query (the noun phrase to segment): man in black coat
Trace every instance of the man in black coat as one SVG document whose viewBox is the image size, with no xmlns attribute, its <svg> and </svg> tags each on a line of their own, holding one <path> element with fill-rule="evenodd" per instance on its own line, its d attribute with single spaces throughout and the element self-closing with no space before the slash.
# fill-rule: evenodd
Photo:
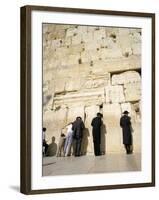
<svg viewBox="0 0 159 200">
<path fill-rule="evenodd" d="M 77 117 L 74 123 L 73 124 L 72 128 L 73 132 L 73 137 L 75 141 L 75 156 L 80 156 L 81 154 L 81 146 L 83 135 L 83 131 L 85 127 L 81 117 Z"/>
<path fill-rule="evenodd" d="M 93 128 L 92 132 L 93 136 L 94 150 L 95 157 L 96 156 L 100 156 L 101 154 L 100 150 L 101 138 L 101 128 L 102 122 L 101 117 L 102 119 L 102 115 L 101 113 L 97 113 L 97 116 L 94 118 L 93 119 L 91 123 L 91 124 Z"/>
<path fill-rule="evenodd" d="M 132 152 L 131 148 L 132 142 L 132 135 L 131 131 L 132 133 L 131 123 L 131 119 L 128 115 L 129 113 L 128 111 L 124 111 L 123 114 L 124 114 L 120 119 L 120 125 L 122 129 L 123 135 L 123 143 L 125 147 L 126 151 L 127 154 L 131 154 Z"/>
</svg>

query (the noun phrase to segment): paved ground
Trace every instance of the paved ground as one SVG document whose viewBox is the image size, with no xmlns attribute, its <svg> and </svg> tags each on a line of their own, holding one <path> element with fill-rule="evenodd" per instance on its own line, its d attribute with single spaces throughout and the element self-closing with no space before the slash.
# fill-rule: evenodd
<svg viewBox="0 0 159 200">
<path fill-rule="evenodd" d="M 118 172 L 137 171 L 141 170 L 141 155 L 140 153 L 137 153 L 129 155 L 123 154 L 109 154 L 101 156 L 96 157 L 92 155 L 88 156 L 74 157 L 75 156 L 65 157 L 44 157 L 43 160 L 43 176 L 62 175 L 83 174 L 99 173 Z"/>
</svg>

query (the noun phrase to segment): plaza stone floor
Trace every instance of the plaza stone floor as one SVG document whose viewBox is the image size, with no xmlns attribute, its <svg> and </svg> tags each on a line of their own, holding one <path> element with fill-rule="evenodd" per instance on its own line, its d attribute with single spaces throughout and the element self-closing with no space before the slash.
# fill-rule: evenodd
<svg viewBox="0 0 159 200">
<path fill-rule="evenodd" d="M 71 157 L 54 157 L 56 156 L 50 157 L 44 157 L 43 160 L 43 176 L 65 175 L 85 174 L 100 173 L 121 172 L 136 171 L 140 171 L 141 169 L 141 155 L 140 153 L 128 154 L 119 154 L 111 153 L 113 154 L 109 154 L 96 157 L 92 155 L 88 155 L 79 157 L 69 156 Z"/>
</svg>

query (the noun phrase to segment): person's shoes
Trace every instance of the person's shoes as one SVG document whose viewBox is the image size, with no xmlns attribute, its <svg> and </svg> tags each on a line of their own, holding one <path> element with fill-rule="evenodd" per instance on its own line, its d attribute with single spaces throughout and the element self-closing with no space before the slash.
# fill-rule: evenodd
<svg viewBox="0 0 159 200">
<path fill-rule="evenodd" d="M 75 157 L 79 157 L 81 155 L 77 154 L 76 153 Z"/>
</svg>

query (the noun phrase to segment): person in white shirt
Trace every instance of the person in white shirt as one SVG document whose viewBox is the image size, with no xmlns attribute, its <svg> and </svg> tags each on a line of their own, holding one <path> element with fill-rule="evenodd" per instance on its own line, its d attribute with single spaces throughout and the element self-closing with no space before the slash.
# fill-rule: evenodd
<svg viewBox="0 0 159 200">
<path fill-rule="evenodd" d="M 73 133 L 72 126 L 73 128 L 73 123 L 72 122 L 68 124 L 66 128 L 67 128 L 67 134 L 65 142 L 64 150 L 65 156 L 69 156 L 71 152 L 71 148 L 73 141 Z"/>
</svg>

